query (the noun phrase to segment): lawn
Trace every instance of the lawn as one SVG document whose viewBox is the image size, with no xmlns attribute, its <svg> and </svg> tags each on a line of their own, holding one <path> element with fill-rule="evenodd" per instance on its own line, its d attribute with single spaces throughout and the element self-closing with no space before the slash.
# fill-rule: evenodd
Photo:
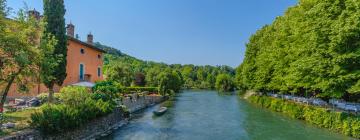
<svg viewBox="0 0 360 140">
<path fill-rule="evenodd" d="M 15 128 L 9 129 L 4 129 L 1 131 L 0 132 L 0 136 L 8 135 L 14 132 L 18 131 L 23 130 L 30 127 L 31 115 L 33 113 L 40 110 L 38 109 L 40 108 L 30 108 L 32 109 L 28 109 L 14 112 L 10 112 L 4 113 L 4 123 L 11 122 L 11 123 L 15 123 Z"/>
</svg>

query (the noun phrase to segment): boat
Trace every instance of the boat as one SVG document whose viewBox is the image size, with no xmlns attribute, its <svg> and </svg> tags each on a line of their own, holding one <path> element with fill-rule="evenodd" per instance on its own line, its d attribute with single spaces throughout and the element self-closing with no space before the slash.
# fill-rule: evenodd
<svg viewBox="0 0 360 140">
<path fill-rule="evenodd" d="M 159 110 L 153 111 L 154 115 L 160 116 L 164 114 L 167 110 L 167 107 L 161 107 Z"/>
</svg>

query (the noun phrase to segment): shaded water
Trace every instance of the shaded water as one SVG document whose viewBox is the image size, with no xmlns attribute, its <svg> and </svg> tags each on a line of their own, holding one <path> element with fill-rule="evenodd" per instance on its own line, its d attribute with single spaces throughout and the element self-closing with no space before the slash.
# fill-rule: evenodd
<svg viewBox="0 0 360 140">
<path fill-rule="evenodd" d="M 244 100 L 235 95 L 221 95 L 214 91 L 185 91 L 177 96 L 173 107 L 170 107 L 167 113 L 160 117 L 154 117 L 152 111 L 156 110 L 160 106 L 156 106 L 134 114 L 132 119 L 129 124 L 123 127 L 104 139 L 109 140 L 115 139 L 120 140 L 240 140 L 328 140 L 346 140 L 350 138 L 308 125 L 301 121 L 288 118 L 278 113 L 271 112 L 248 103 Z"/>
</svg>

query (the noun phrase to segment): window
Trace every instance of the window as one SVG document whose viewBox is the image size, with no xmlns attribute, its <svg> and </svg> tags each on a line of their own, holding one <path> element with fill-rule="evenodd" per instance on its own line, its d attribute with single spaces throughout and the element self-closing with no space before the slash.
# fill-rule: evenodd
<svg viewBox="0 0 360 140">
<path fill-rule="evenodd" d="M 98 58 L 99 59 L 101 59 L 101 55 L 99 53 Z"/>
<path fill-rule="evenodd" d="M 83 53 L 84 55 L 85 51 L 82 47 L 80 51 L 82 55 Z"/>
<path fill-rule="evenodd" d="M 84 80 L 84 65 L 82 64 L 80 64 L 79 73 L 79 78 L 81 81 Z"/>
<path fill-rule="evenodd" d="M 101 69 L 102 68 L 98 67 L 97 72 L 98 77 L 102 76 L 101 75 Z"/>
</svg>

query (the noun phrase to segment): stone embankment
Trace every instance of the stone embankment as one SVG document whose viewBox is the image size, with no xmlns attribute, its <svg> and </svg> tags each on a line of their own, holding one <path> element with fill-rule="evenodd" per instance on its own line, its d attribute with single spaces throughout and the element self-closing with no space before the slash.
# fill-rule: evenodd
<svg viewBox="0 0 360 140">
<path fill-rule="evenodd" d="M 80 128 L 59 134 L 55 135 L 47 136 L 42 135 L 39 131 L 31 129 L 22 131 L 10 136 L 1 139 L 8 140 L 52 140 L 75 139 L 86 139 L 84 140 L 90 139 L 94 139 L 105 136 L 111 134 L 115 130 L 127 124 L 129 119 L 124 117 L 124 113 L 119 106 L 114 111 L 114 112 L 106 116 L 97 119 L 92 121 L 85 125 Z M 148 107 L 159 103 L 165 100 L 165 98 L 161 96 L 137 96 L 135 93 L 134 96 L 123 99 L 122 104 L 126 106 L 131 114 L 132 113 L 144 109 Z"/>
</svg>

